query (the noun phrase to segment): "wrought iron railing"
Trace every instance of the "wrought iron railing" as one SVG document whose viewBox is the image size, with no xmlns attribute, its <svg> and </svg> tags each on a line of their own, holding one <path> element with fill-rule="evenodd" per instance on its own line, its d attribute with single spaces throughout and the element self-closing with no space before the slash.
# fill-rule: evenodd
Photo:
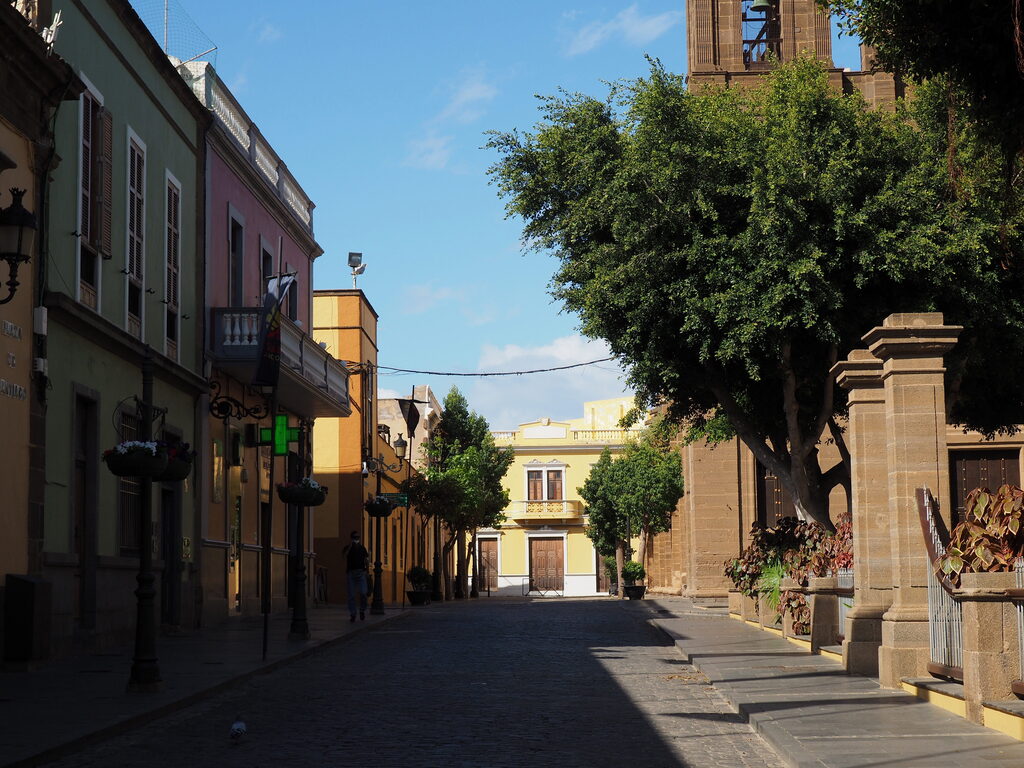
<svg viewBox="0 0 1024 768">
<path fill-rule="evenodd" d="M 837 597 L 838 607 L 838 631 L 840 636 L 844 636 L 847 616 L 853 605 L 854 575 L 854 568 L 838 568 L 835 573 L 837 587 L 840 592 Z"/>
<path fill-rule="evenodd" d="M 928 593 L 930 656 L 929 673 L 962 681 L 963 677 L 962 607 L 953 595 L 953 586 L 946 577 L 937 573 L 934 564 L 946 552 L 946 543 L 941 532 L 945 530 L 937 515 L 935 503 L 929 490 L 921 487 L 917 492 L 918 508 L 928 556 Z"/>
</svg>

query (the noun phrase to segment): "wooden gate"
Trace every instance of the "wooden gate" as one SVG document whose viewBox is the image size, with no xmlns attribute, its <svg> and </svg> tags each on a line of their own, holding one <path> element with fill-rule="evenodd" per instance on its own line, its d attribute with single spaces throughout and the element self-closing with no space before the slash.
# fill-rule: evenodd
<svg viewBox="0 0 1024 768">
<path fill-rule="evenodd" d="M 479 546 L 481 589 L 497 590 L 498 586 L 498 566 L 497 539 L 491 539 L 485 538 L 479 540 Z"/>
<path fill-rule="evenodd" d="M 564 590 L 564 543 L 562 538 L 530 538 L 530 591 L 539 591 L 544 592 L 551 591 L 560 592 Z"/>
</svg>

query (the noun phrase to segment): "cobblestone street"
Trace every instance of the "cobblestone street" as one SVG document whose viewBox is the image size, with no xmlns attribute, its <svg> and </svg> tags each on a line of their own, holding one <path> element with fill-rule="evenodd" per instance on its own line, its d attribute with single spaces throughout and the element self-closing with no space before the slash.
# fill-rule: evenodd
<svg viewBox="0 0 1024 768">
<path fill-rule="evenodd" d="M 773 751 L 730 711 L 725 701 L 664 637 L 644 622 L 648 614 L 613 600 L 479 600 L 433 606 L 355 635 L 350 640 L 252 680 L 190 708 L 50 765 L 66 767 L 155 765 L 224 766 L 621 766 L 625 764 L 693 768 L 774 767 L 782 764 Z M 230 743 L 229 728 L 237 716 L 246 722 L 249 731 L 238 745 Z"/>
</svg>

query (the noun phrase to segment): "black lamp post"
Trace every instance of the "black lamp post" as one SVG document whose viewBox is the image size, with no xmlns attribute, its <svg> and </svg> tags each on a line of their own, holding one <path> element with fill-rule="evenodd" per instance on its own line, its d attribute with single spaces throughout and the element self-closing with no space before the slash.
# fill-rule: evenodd
<svg viewBox="0 0 1024 768">
<path fill-rule="evenodd" d="M 10 206 L 0 211 L 0 258 L 7 262 L 9 278 L 6 282 L 8 294 L 0 300 L 0 305 L 8 303 L 14 298 L 19 284 L 17 277 L 19 266 L 29 261 L 33 252 L 37 227 L 35 216 L 23 207 L 21 202 L 26 190 L 11 187 L 12 201 Z"/>
<path fill-rule="evenodd" d="M 391 503 L 381 497 L 382 474 L 386 471 L 398 472 L 402 467 L 406 452 L 407 444 L 400 434 L 393 444 L 394 451 L 399 463 L 393 465 L 386 463 L 382 454 L 375 458 L 371 457 L 366 460 L 367 468 L 376 473 L 376 497 L 372 502 L 367 504 L 367 510 L 375 519 L 375 533 L 376 555 L 374 565 L 374 578 L 372 602 L 370 612 L 374 615 L 381 615 L 385 613 L 383 605 L 381 520 L 389 516 L 392 510 Z"/>
</svg>

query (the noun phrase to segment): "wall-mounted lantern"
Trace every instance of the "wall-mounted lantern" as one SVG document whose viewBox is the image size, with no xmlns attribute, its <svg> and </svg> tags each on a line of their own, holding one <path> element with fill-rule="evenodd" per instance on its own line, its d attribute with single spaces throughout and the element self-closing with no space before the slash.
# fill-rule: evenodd
<svg viewBox="0 0 1024 768">
<path fill-rule="evenodd" d="M 29 261 L 33 252 L 37 227 L 35 216 L 22 205 L 22 199 L 26 190 L 11 187 L 12 201 L 10 206 L 0 211 L 0 258 L 7 262 L 9 277 L 6 283 L 8 295 L 0 300 L 0 305 L 6 304 L 13 299 L 19 285 L 17 274 L 20 265 Z"/>
</svg>

